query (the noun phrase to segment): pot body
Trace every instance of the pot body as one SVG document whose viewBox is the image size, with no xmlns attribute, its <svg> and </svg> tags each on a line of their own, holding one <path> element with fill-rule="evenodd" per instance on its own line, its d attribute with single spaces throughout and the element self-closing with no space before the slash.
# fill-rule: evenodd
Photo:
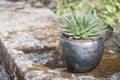
<svg viewBox="0 0 120 80">
<path fill-rule="evenodd" d="M 96 68 L 98 64 L 99 64 L 103 54 L 104 48 L 104 44 L 102 39 L 100 38 L 96 40 L 92 41 L 81 42 L 77 42 L 69 40 L 67 40 L 63 38 L 61 38 L 60 41 L 60 53 L 64 63 L 68 70 L 72 72 L 87 72 L 92 70 Z"/>
</svg>

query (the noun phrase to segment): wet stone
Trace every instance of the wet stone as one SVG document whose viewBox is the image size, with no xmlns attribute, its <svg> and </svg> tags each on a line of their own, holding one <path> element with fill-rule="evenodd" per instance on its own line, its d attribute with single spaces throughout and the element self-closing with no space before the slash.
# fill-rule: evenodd
<svg viewBox="0 0 120 80">
<path fill-rule="evenodd" d="M 64 65 L 60 56 L 59 50 L 55 49 L 57 50 L 52 50 L 45 52 L 29 53 L 25 53 L 26 57 L 30 59 L 33 63 L 40 65 L 42 65 L 49 68 L 54 71 L 56 71 L 61 74 L 62 77 L 72 78 L 72 76 L 70 76 L 74 73 L 69 72 Z M 84 73 L 75 73 L 74 76 L 76 76 L 79 80 L 79 76 L 84 76 L 82 75 L 86 76 L 91 75 L 92 77 L 94 76 L 99 79 L 105 78 L 106 79 L 112 75 L 118 72 L 119 74 L 120 70 L 120 55 L 115 54 L 111 53 L 110 54 L 106 48 L 101 62 L 96 69 L 90 72 Z M 119 77 L 116 80 L 120 78 L 120 75 L 116 77 Z"/>
<path fill-rule="evenodd" d="M 106 49 L 102 58 L 101 62 L 98 66 L 97 68 L 90 72 L 84 73 L 72 73 L 68 71 L 64 65 L 60 56 L 59 49 L 59 44 L 60 34 L 58 28 L 58 17 L 52 12 L 48 9 L 44 8 L 34 8 L 29 5 L 30 4 L 25 5 L 21 2 L 20 4 L 19 2 L 13 5 L 10 5 L 14 2 L 8 2 L 9 6 L 12 6 L 8 8 L 6 7 L 2 7 L 2 6 L 6 6 L 5 0 L 0 0 L 0 4 L 2 4 L 1 8 L 0 9 L 1 13 L 0 14 L 1 15 L 0 20 L 0 25 L 3 27 L 0 27 L 0 48 L 1 52 L 0 54 L 3 68 L 5 69 L 10 77 L 11 80 L 119 80 L 120 78 L 120 55 L 115 54 L 111 53 Z M 15 5 L 20 5 L 20 7 L 19 7 Z"/>
</svg>

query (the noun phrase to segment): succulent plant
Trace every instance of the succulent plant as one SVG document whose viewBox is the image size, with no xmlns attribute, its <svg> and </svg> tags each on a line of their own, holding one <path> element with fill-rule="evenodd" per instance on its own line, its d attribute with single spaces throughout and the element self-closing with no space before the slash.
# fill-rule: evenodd
<svg viewBox="0 0 120 80">
<path fill-rule="evenodd" d="M 93 39 L 98 36 L 99 36 L 105 32 L 106 31 L 106 27 L 103 22 L 103 21 L 98 18 L 99 17 L 92 15 L 94 14 L 73 14 L 69 16 L 65 19 L 65 24 L 60 25 L 60 28 L 63 34 L 68 36 L 70 38 L 75 39 L 79 39 L 77 40 L 84 39 L 82 40 L 87 39 Z"/>
</svg>

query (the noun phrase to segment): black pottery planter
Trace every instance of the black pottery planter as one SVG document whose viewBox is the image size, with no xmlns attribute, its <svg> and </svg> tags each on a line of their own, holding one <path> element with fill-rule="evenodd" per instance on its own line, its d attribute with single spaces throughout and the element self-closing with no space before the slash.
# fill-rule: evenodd
<svg viewBox="0 0 120 80">
<path fill-rule="evenodd" d="M 66 38 L 61 38 L 60 41 L 60 53 L 64 63 L 68 70 L 72 72 L 87 72 L 92 70 L 96 68 L 98 64 L 99 64 L 103 54 L 104 48 L 103 40 L 101 38 L 94 40 L 70 40 Z"/>
</svg>

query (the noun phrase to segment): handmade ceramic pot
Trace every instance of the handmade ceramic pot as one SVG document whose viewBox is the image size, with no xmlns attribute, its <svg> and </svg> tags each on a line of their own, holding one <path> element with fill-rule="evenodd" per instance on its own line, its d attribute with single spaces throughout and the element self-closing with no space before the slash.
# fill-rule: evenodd
<svg viewBox="0 0 120 80">
<path fill-rule="evenodd" d="M 104 44 L 102 38 L 99 38 L 95 40 L 71 40 L 67 38 L 63 37 L 60 40 L 60 53 L 63 60 L 64 64 L 67 68 L 69 71 L 74 72 L 87 72 L 92 70 L 96 68 L 100 62 L 103 54 L 104 48 Z"/>
</svg>

